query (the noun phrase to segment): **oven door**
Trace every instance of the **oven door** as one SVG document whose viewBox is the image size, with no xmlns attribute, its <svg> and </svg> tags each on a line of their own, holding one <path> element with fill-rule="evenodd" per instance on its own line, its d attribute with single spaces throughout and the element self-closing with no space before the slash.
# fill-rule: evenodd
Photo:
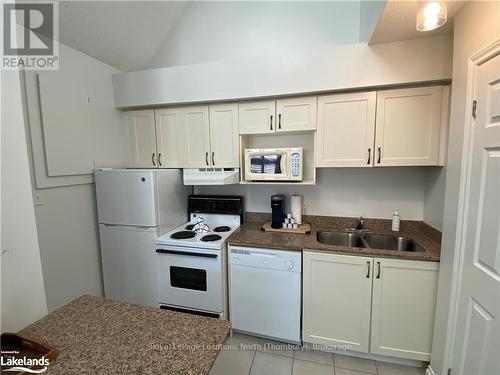
<svg viewBox="0 0 500 375">
<path fill-rule="evenodd" d="M 189 309 L 218 313 L 222 313 L 223 309 L 222 290 L 222 254 L 221 250 L 215 250 L 169 246 L 156 246 L 160 304 Z"/>
<path fill-rule="evenodd" d="M 290 180 L 290 166 L 289 155 L 287 151 L 275 150 L 271 150 L 268 152 L 247 152 L 245 158 L 245 179 L 250 181 L 281 180 Z"/>
</svg>

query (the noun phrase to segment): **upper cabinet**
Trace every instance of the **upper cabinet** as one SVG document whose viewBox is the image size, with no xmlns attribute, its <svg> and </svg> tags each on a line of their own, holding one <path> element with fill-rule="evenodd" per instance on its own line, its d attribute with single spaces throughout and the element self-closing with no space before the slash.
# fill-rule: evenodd
<svg viewBox="0 0 500 375">
<path fill-rule="evenodd" d="M 363 92 L 361 93 L 328 95 L 318 97 L 318 127 L 316 137 L 317 160 L 315 164 L 319 167 L 373 167 L 373 147 L 375 127 L 376 92 Z"/>
<path fill-rule="evenodd" d="M 210 129 L 210 145 L 211 153 L 210 158 L 213 167 L 222 167 L 226 168 L 239 166 L 239 147 L 238 124 L 238 104 L 234 103 L 230 104 L 209 105 Z"/>
<path fill-rule="evenodd" d="M 129 113 L 129 124 L 131 144 L 132 153 L 131 157 L 132 163 L 132 167 L 157 167 L 157 151 L 156 142 L 155 121 L 154 110 L 145 110 L 143 111 L 134 111 Z"/>
<path fill-rule="evenodd" d="M 425 87 L 345 94 L 322 96 L 318 97 L 318 126 L 316 148 L 316 167 L 424 166 L 443 165 L 447 124 L 448 102 L 448 87 L 438 86 Z"/>
<path fill-rule="evenodd" d="M 438 165 L 441 127 L 447 125 L 442 123 L 442 96 L 443 88 L 439 86 L 424 87 L 381 91 L 377 92 L 376 132 L 375 136 L 376 158 L 376 166 L 415 166 Z"/>
<path fill-rule="evenodd" d="M 239 166 L 238 111 L 238 104 L 222 104 L 210 106 L 193 106 L 140 111 L 133 111 L 129 113 L 129 119 L 131 132 L 133 167 L 162 168 L 227 168 Z"/>
<path fill-rule="evenodd" d="M 178 141 L 180 146 L 183 150 L 183 159 L 182 166 L 189 168 L 209 167 L 211 164 L 209 157 L 210 153 L 210 136 L 209 127 L 208 106 L 195 106 L 193 107 L 187 107 L 178 109 L 181 120 L 181 127 L 180 138 Z"/>
<path fill-rule="evenodd" d="M 275 133 L 275 113 L 276 105 L 275 101 L 257 101 L 255 102 L 239 103 L 239 134 L 258 134 Z"/>
<path fill-rule="evenodd" d="M 260 101 L 241 103 L 239 105 L 239 134 L 259 134 L 280 133 L 300 131 L 312 131 L 316 129 L 317 97 L 302 97 L 300 98 L 282 99 L 274 101 Z"/>
</svg>

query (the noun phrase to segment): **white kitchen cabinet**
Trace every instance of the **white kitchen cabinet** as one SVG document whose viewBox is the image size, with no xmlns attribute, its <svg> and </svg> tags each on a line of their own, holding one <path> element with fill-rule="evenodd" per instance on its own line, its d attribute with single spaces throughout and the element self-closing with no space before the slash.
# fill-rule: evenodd
<svg viewBox="0 0 500 375">
<path fill-rule="evenodd" d="M 423 87 L 377 91 L 376 127 L 375 140 L 376 158 L 375 166 L 412 166 L 439 165 L 439 153 L 441 128 L 446 125 L 442 119 L 442 107 L 446 101 L 442 100 L 443 90 L 442 86 Z"/>
<path fill-rule="evenodd" d="M 276 100 L 276 118 L 277 116 L 276 132 L 311 131 L 316 129 L 317 105 L 317 97 L 299 97 L 301 98 L 282 99 Z"/>
<path fill-rule="evenodd" d="M 363 92 L 348 94 L 338 94 L 318 97 L 318 122 L 316 138 L 316 167 L 372 167 L 374 158 L 373 149 L 375 126 L 376 92 Z"/>
<path fill-rule="evenodd" d="M 276 128 L 276 118 L 275 114 L 276 110 L 276 103 L 273 99 L 272 101 L 260 101 L 240 103 L 239 106 L 239 134 L 261 134 L 274 133 Z"/>
<path fill-rule="evenodd" d="M 428 262 L 409 260 L 401 260 L 382 258 L 374 258 L 374 265 L 371 335 L 371 353 L 424 361 L 429 361 L 430 357 L 433 333 L 439 264 L 435 262 Z"/>
<path fill-rule="evenodd" d="M 157 143 L 157 150 L 158 154 L 157 159 L 157 164 L 159 168 L 175 168 L 182 167 L 183 159 L 182 136 L 182 118 L 183 112 L 178 109 L 172 109 L 168 108 L 155 110 L 155 116 Z"/>
<path fill-rule="evenodd" d="M 154 110 L 143 110 L 141 111 L 131 111 L 129 114 L 129 124 L 130 134 L 132 153 L 131 157 L 132 161 L 132 167 L 157 167 L 157 155 L 156 138 L 155 123 Z"/>
<path fill-rule="evenodd" d="M 238 106 L 235 102 L 230 104 L 209 105 L 210 127 L 210 162 L 213 167 L 239 167 L 239 147 L 238 124 Z"/>
<path fill-rule="evenodd" d="M 197 168 L 210 166 L 210 138 L 209 123 L 208 106 L 194 106 L 190 107 L 180 108 L 181 114 L 181 127 L 180 144 L 183 150 L 183 159 L 182 166 L 189 168 Z"/>
<path fill-rule="evenodd" d="M 369 349 L 370 319 L 372 280 L 372 258 L 321 253 L 310 251 L 304 251 L 303 256 L 303 341 L 308 343 L 345 345 L 349 345 L 352 350 L 366 353 Z"/>
</svg>

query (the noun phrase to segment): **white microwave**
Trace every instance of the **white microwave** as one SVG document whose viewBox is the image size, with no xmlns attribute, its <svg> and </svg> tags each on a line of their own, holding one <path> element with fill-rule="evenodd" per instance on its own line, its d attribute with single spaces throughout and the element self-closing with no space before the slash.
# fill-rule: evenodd
<svg viewBox="0 0 500 375">
<path fill-rule="evenodd" d="M 303 147 L 295 147 L 293 148 L 250 149 L 245 149 L 244 157 L 245 171 L 244 179 L 247 181 L 302 181 L 303 171 Z"/>
</svg>

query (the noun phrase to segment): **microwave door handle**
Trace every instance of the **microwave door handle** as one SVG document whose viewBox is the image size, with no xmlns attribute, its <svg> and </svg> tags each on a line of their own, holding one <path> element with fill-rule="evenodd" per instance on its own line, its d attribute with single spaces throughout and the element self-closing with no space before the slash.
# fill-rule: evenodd
<svg viewBox="0 0 500 375">
<path fill-rule="evenodd" d="M 281 159 L 281 174 L 283 174 L 285 176 L 289 175 L 288 165 L 287 160 L 288 153 L 284 153 Z"/>
</svg>

